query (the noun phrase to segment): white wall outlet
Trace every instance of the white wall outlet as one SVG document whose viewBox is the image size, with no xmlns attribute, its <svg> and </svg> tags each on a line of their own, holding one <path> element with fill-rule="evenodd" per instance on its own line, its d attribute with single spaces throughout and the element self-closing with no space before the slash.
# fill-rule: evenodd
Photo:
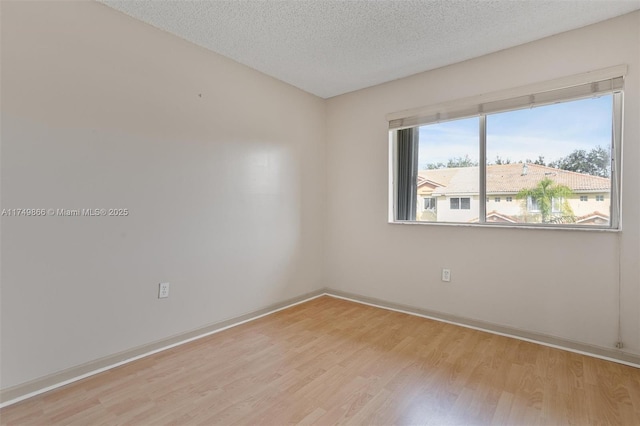
<svg viewBox="0 0 640 426">
<path fill-rule="evenodd" d="M 451 273 L 450 269 L 442 269 L 442 273 L 441 280 L 444 282 L 450 282 L 451 278 Z"/>
<path fill-rule="evenodd" d="M 167 283 L 160 283 L 159 286 L 158 298 L 168 298 L 169 296 L 169 291 L 170 283 L 166 282 Z"/>
</svg>

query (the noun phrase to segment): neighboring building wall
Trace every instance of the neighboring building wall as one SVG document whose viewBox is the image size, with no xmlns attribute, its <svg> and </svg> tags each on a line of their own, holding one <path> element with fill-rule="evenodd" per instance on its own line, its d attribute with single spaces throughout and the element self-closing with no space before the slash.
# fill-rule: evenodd
<svg viewBox="0 0 640 426">
<path fill-rule="evenodd" d="M 511 216 L 515 216 L 522 215 L 526 210 L 526 200 L 518 200 L 515 194 L 492 194 L 488 196 L 488 201 L 486 204 L 486 211 L 489 212 L 496 211 Z M 512 201 L 508 202 L 506 197 L 511 197 Z M 496 197 L 500 197 L 500 202 L 495 201 Z"/>
<path fill-rule="evenodd" d="M 450 197 L 436 197 L 437 207 L 435 211 L 424 210 L 424 199 L 432 196 L 426 191 L 419 191 L 418 200 L 418 209 L 417 220 L 422 221 L 461 222 L 467 222 L 478 218 L 479 206 L 477 195 L 467 196 L 472 198 L 470 210 L 450 210 Z M 597 212 L 609 216 L 610 206 L 610 198 L 608 193 L 591 193 L 587 194 L 576 194 L 567 201 L 575 217 L 582 217 Z M 518 199 L 515 194 L 504 194 L 498 195 L 494 194 L 489 196 L 486 205 L 486 213 L 495 211 L 515 218 L 528 216 L 533 220 L 537 212 L 527 212 L 527 199 Z M 587 201 L 580 201 L 581 195 L 589 197 Z M 603 201 L 597 201 L 597 196 L 603 197 Z M 495 201 L 498 196 L 500 201 Z M 512 201 L 506 200 L 510 197 Z"/>
<path fill-rule="evenodd" d="M 609 217 L 610 211 L 610 197 L 609 193 L 577 193 L 568 201 L 573 211 L 575 216 L 579 217 L 597 212 L 605 214 Z M 588 201 L 580 201 L 580 196 L 582 195 L 588 197 Z M 597 201 L 596 196 L 601 196 L 605 199 L 602 201 Z"/>
<path fill-rule="evenodd" d="M 417 220 L 422 221 L 461 222 L 467 222 L 478 218 L 479 207 L 477 195 L 467 196 L 472 198 L 470 210 L 450 210 L 450 197 L 437 196 L 437 211 L 425 211 L 424 206 L 424 199 L 431 196 L 428 190 L 418 190 L 418 209 Z M 515 218 L 527 216 L 532 220 L 539 213 L 527 211 L 527 199 L 518 199 L 516 194 L 493 194 L 487 197 L 486 208 L 487 213 L 495 211 Z M 608 193 L 593 193 L 583 194 L 577 193 L 567 201 L 575 217 L 583 217 L 597 212 L 609 216 L 610 208 L 610 197 Z M 580 201 L 580 196 L 588 196 L 588 201 Z M 597 196 L 603 197 L 603 201 L 597 201 Z M 512 201 L 507 201 L 510 196 Z M 496 198 L 500 199 L 499 203 Z"/>
<path fill-rule="evenodd" d="M 477 219 L 479 210 L 479 201 L 477 195 L 463 194 L 464 195 L 446 196 L 442 196 L 438 197 L 437 204 L 438 221 L 443 222 L 468 222 L 472 220 Z M 470 209 L 450 209 L 451 198 L 470 198 Z"/>
<path fill-rule="evenodd" d="M 576 217 L 580 217 L 597 212 L 602 213 L 608 216 L 610 209 L 610 197 L 608 193 L 576 193 L 567 200 L 569 206 Z M 515 194 L 506 194 L 502 195 L 490 195 L 488 198 L 486 212 L 496 211 L 514 217 L 526 215 L 532 213 L 527 211 L 527 203 L 526 199 L 518 200 Z M 587 196 L 589 201 L 580 201 L 580 196 Z M 596 196 L 602 196 L 604 201 L 597 201 Z M 508 202 L 506 197 L 512 197 L 512 201 Z M 495 197 L 500 197 L 500 202 L 495 201 Z"/>
</svg>

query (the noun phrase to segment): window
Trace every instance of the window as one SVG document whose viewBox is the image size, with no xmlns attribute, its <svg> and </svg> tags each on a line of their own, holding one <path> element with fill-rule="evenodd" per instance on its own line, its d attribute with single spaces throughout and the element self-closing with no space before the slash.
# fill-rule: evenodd
<svg viewBox="0 0 640 426">
<path fill-rule="evenodd" d="M 450 198 L 450 209 L 455 210 L 463 209 L 464 210 L 469 210 L 471 209 L 471 205 L 470 198 L 465 197 L 461 198 L 455 197 L 457 198 Z"/>
<path fill-rule="evenodd" d="M 540 208 L 538 204 L 538 200 L 530 196 L 528 197 L 527 198 L 527 210 L 530 212 L 540 212 Z"/>
<path fill-rule="evenodd" d="M 542 211 L 542 208 L 539 206 L 545 201 L 540 199 L 529 196 L 527 199 L 527 211 L 537 213 Z M 564 202 L 565 201 L 561 198 L 552 197 L 550 206 L 551 208 L 551 212 L 557 213 L 562 211 L 562 207 Z"/>
<path fill-rule="evenodd" d="M 411 193 L 429 194 L 434 202 L 425 200 L 424 209 L 435 209 L 436 199 L 449 200 L 448 209 L 440 209 L 426 220 L 433 222 L 497 224 L 516 226 L 520 224 L 571 227 L 618 227 L 618 193 L 619 171 L 612 166 L 619 163 L 621 139 L 622 95 L 623 78 L 612 76 L 593 81 L 593 77 L 627 72 L 617 67 L 574 77 L 579 84 L 566 84 L 558 89 L 550 87 L 554 82 L 538 84 L 539 91 L 515 97 L 500 98 L 501 94 L 486 95 L 487 102 L 478 104 L 477 99 L 465 100 L 428 108 L 390 115 L 394 191 L 391 220 L 417 220 L 414 206 L 400 207 L 399 200 L 411 198 Z M 584 191 L 605 193 L 594 197 L 605 205 L 589 211 L 589 196 L 576 194 Z M 584 220 L 597 212 L 600 221 Z M 409 212 L 406 216 L 398 215 L 401 210 Z M 411 142 L 401 146 L 402 140 Z M 515 89 L 510 95 L 520 93 Z M 400 185 L 403 180 L 410 184 Z"/>
<path fill-rule="evenodd" d="M 423 206 L 424 210 L 435 210 L 436 208 L 436 202 L 435 198 L 431 197 L 428 197 L 424 198 L 424 204 Z"/>
</svg>

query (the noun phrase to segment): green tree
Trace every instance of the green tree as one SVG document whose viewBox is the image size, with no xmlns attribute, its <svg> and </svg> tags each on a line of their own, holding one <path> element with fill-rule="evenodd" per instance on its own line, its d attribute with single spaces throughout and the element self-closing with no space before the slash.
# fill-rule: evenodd
<svg viewBox="0 0 640 426">
<path fill-rule="evenodd" d="M 537 160 L 532 163 L 535 164 L 544 166 L 545 165 L 544 156 L 540 155 Z"/>
<path fill-rule="evenodd" d="M 473 162 L 468 155 L 463 156 L 465 157 L 455 157 L 448 160 L 447 166 L 448 168 L 459 167 L 470 167 L 477 166 L 480 164 L 477 162 Z"/>
<path fill-rule="evenodd" d="M 565 157 L 550 163 L 549 166 L 565 170 L 597 176 L 606 177 L 610 177 L 610 161 L 611 163 L 610 153 L 605 149 L 599 146 L 590 151 L 582 150 L 576 150 Z"/>
<path fill-rule="evenodd" d="M 439 162 L 437 163 L 429 163 L 425 165 L 423 169 L 427 170 L 440 169 L 446 168 L 446 164 Z"/>
<path fill-rule="evenodd" d="M 526 200 L 530 197 L 536 202 L 541 214 L 541 223 L 568 222 L 572 222 L 574 219 L 573 211 L 565 200 L 574 193 L 568 186 L 557 184 L 549 178 L 545 176 L 534 188 L 524 189 L 520 190 L 516 196 L 517 199 Z M 553 215 L 553 201 L 555 198 L 558 202 L 562 202 L 561 211 L 561 215 Z"/>
<path fill-rule="evenodd" d="M 494 164 L 499 165 L 503 165 L 510 164 L 512 163 L 511 159 L 507 158 L 508 159 L 503 159 L 498 155 L 497 154 L 496 159 Z"/>
<path fill-rule="evenodd" d="M 455 157 L 448 159 L 446 164 L 441 162 L 435 163 L 429 163 L 424 166 L 423 165 L 423 169 L 428 170 L 449 168 L 462 167 L 471 167 L 478 166 L 480 163 L 471 160 L 469 156 L 465 155 L 464 157 Z"/>
</svg>

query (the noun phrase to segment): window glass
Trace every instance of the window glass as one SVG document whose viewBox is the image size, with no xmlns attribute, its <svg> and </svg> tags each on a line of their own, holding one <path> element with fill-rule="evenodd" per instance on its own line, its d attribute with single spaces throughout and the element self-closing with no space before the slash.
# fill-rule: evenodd
<svg viewBox="0 0 640 426">
<path fill-rule="evenodd" d="M 514 203 L 497 205 L 493 203 L 487 206 L 487 217 L 498 214 L 515 223 L 573 224 L 592 225 L 597 223 L 583 220 L 592 216 L 597 211 L 583 192 L 603 191 L 609 196 L 611 185 L 611 172 L 612 95 L 559 103 L 540 107 L 487 115 L 486 120 L 487 133 L 486 140 L 487 163 L 486 170 L 487 196 L 508 195 L 515 198 Z M 598 205 L 597 210 L 608 223 L 610 212 L 609 206 Z"/>
<path fill-rule="evenodd" d="M 427 125 L 419 127 L 419 144 L 417 190 L 419 198 L 433 200 L 433 208 L 426 208 L 424 203 L 417 213 L 417 220 L 433 222 L 477 222 L 479 210 L 479 117 L 465 119 Z"/>
<path fill-rule="evenodd" d="M 431 197 L 425 197 L 424 200 L 423 204 L 425 210 L 435 210 L 436 207 L 435 198 Z"/>
</svg>

